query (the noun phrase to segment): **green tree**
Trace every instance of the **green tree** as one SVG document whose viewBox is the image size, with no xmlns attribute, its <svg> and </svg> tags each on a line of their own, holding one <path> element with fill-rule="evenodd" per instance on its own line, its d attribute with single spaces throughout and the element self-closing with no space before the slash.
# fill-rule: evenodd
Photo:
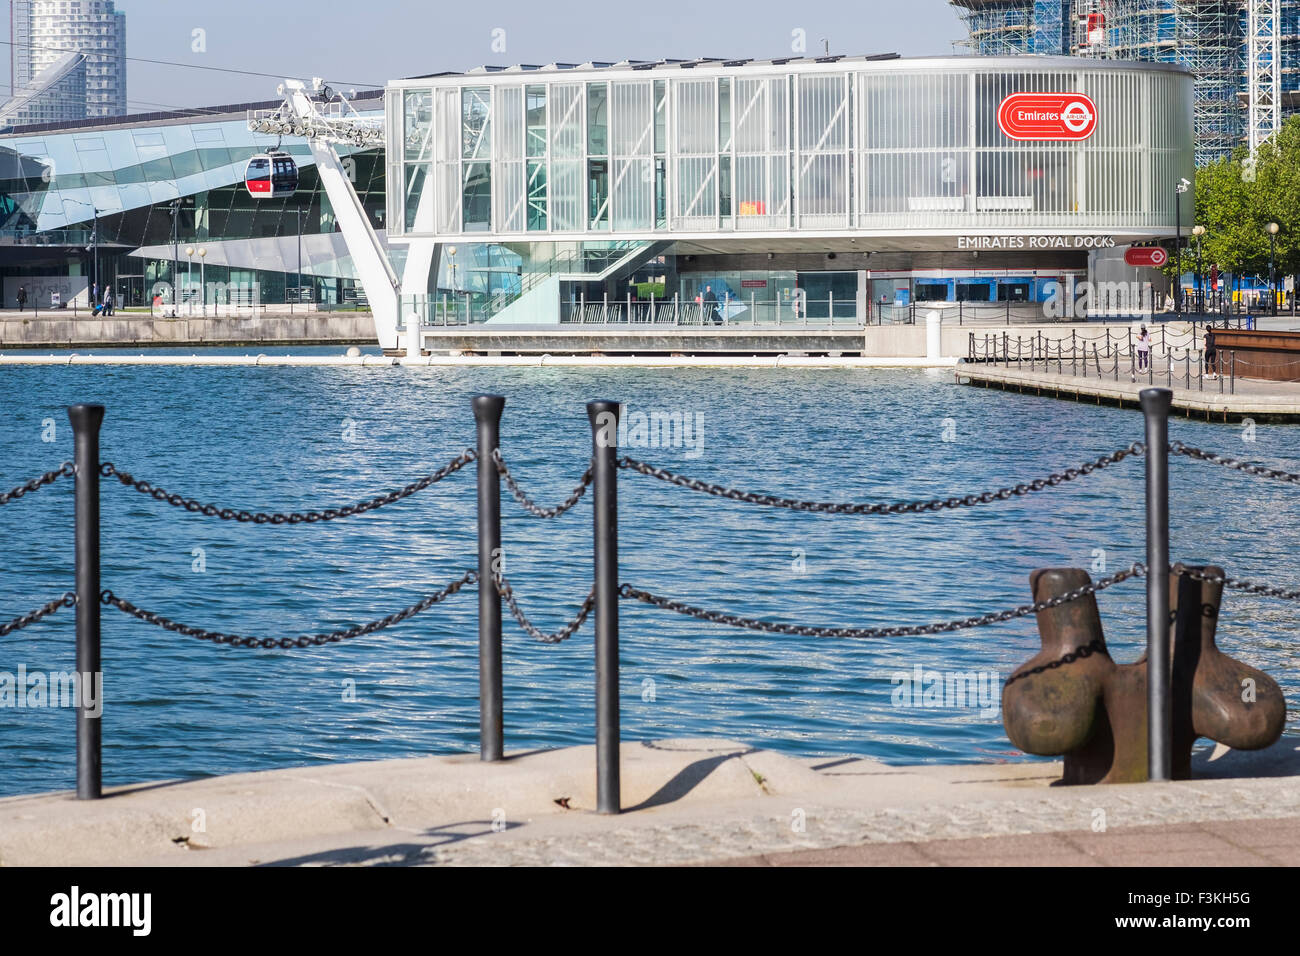
<svg viewBox="0 0 1300 956">
<path fill-rule="evenodd" d="M 1291 116 L 1276 135 L 1260 147 L 1252 162 L 1246 147 L 1239 148 L 1231 158 L 1212 163 L 1197 170 L 1195 187 L 1196 223 L 1205 226 L 1206 232 L 1202 239 L 1202 256 L 1205 272 L 1215 263 L 1221 271 L 1267 277 L 1269 265 L 1269 236 L 1265 227 L 1270 221 L 1278 223 L 1276 269 L 1279 277 L 1300 272 L 1300 116 Z"/>
</svg>

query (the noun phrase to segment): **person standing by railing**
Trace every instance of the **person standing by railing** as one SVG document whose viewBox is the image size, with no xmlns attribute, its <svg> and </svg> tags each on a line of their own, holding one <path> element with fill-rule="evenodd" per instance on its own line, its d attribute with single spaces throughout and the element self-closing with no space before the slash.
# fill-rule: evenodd
<svg viewBox="0 0 1300 956">
<path fill-rule="evenodd" d="M 1204 334 L 1204 343 L 1203 350 L 1205 373 L 1207 378 L 1213 380 L 1218 378 L 1217 359 L 1217 348 L 1215 342 L 1215 330 L 1212 323 L 1207 325 Z"/>
<path fill-rule="evenodd" d="M 1136 344 L 1138 367 L 1139 371 L 1145 370 L 1149 367 L 1152 339 L 1145 325 L 1141 325 L 1139 335 Z"/>
</svg>

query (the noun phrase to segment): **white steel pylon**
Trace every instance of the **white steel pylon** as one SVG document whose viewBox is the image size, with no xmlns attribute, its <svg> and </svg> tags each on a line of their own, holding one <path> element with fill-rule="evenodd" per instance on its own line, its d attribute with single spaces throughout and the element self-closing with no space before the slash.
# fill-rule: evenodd
<svg viewBox="0 0 1300 956">
<path fill-rule="evenodd" d="M 1248 142 L 1252 155 L 1260 144 L 1280 128 L 1280 14 L 1281 0 L 1248 0 L 1247 34 L 1248 82 Z"/>
<path fill-rule="evenodd" d="M 383 147 L 385 140 L 384 120 L 360 117 L 345 97 L 335 95 L 320 79 L 313 79 L 310 91 L 303 81 L 286 79 L 279 91 L 286 99 L 277 109 L 248 112 L 247 127 L 254 132 L 306 138 L 322 182 L 373 314 L 378 342 L 385 350 L 398 347 L 399 279 L 334 147 L 340 143 L 361 148 Z"/>
</svg>

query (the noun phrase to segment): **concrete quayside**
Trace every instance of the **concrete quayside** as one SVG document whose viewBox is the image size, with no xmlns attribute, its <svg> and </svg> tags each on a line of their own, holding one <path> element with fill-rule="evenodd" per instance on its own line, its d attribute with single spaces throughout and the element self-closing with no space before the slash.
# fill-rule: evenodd
<svg viewBox="0 0 1300 956">
<path fill-rule="evenodd" d="M 625 810 L 619 815 L 595 814 L 594 748 L 587 746 L 513 754 L 496 763 L 466 754 L 305 767 L 183 781 L 162 781 L 109 788 L 101 801 L 76 801 L 68 792 L 0 798 L 0 866 L 97 865 L 613 865 L 760 862 L 818 862 L 817 853 L 906 865 L 1181 865 L 1300 864 L 1300 738 L 1286 737 L 1263 752 L 1205 748 L 1194 756 L 1192 781 L 1058 788 L 1062 764 L 1053 761 L 896 766 L 854 757 L 793 757 L 731 741 L 697 738 L 623 743 L 620 758 Z M 1030 836 L 1046 842 L 1051 851 L 1038 858 Z"/>
</svg>

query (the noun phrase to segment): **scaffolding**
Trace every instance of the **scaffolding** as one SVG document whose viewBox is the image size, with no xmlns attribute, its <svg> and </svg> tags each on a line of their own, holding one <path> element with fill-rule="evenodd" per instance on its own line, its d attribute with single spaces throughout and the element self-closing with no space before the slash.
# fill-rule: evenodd
<svg viewBox="0 0 1300 956">
<path fill-rule="evenodd" d="M 1300 0 L 1076 0 L 1075 54 L 1176 63 L 1187 67 L 1194 75 L 1193 123 L 1197 166 L 1228 156 L 1247 132 L 1242 100 L 1248 81 L 1246 66 L 1246 15 L 1250 3 L 1282 3 L 1291 10 L 1300 7 Z"/>
<path fill-rule="evenodd" d="M 1016 0 L 951 0 L 970 32 L 965 44 L 980 55 L 1041 53 L 1178 63 L 1194 74 L 1194 131 L 1197 166 L 1226 157 L 1243 141 L 1255 148 L 1289 115 L 1300 111 L 1300 0 Z"/>
<path fill-rule="evenodd" d="M 967 38 L 961 42 L 977 55 L 988 56 L 1001 56 L 1034 53 L 1034 0 L 950 0 L 967 28 Z"/>
</svg>

